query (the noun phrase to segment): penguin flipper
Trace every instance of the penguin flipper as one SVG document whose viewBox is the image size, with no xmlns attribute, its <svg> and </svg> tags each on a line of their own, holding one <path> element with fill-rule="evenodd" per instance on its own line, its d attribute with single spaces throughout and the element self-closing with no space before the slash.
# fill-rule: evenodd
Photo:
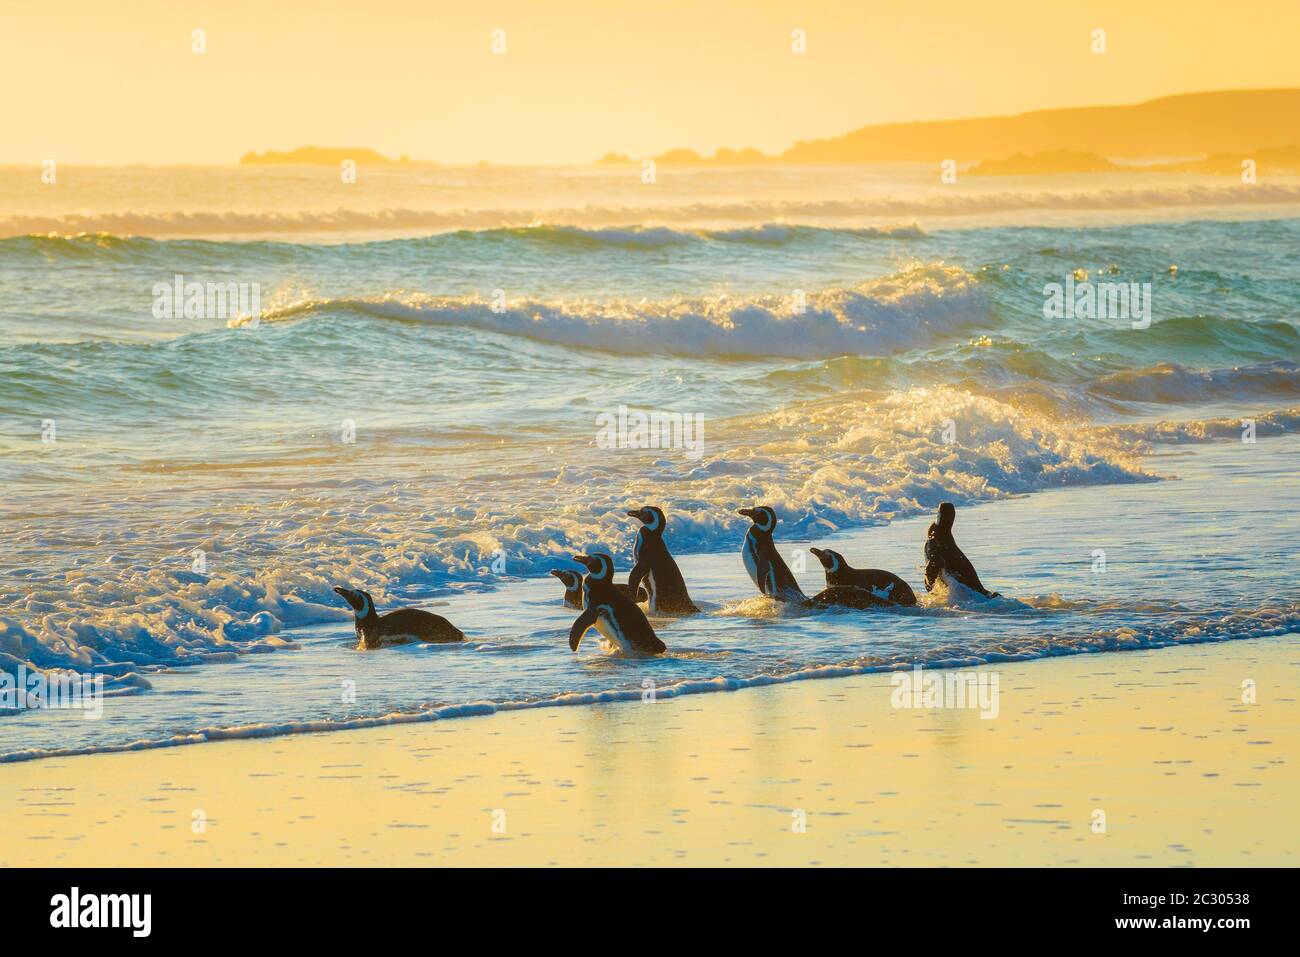
<svg viewBox="0 0 1300 957">
<path fill-rule="evenodd" d="M 569 636 L 569 644 L 571 651 L 577 652 L 581 640 L 588 629 L 595 625 L 599 614 L 595 608 L 589 607 L 576 619 L 571 628 Z"/>
<path fill-rule="evenodd" d="M 961 549 L 954 544 L 953 553 L 948 562 L 948 568 L 963 585 L 987 597 L 993 597 L 992 593 L 983 585 L 973 565 Z"/>
<path fill-rule="evenodd" d="M 936 527 L 931 524 L 924 548 L 924 556 L 926 560 L 925 575 L 925 590 L 930 593 L 943 572 L 943 562 L 941 558 L 939 544 L 935 539 Z"/>
<path fill-rule="evenodd" d="M 646 593 L 639 587 L 642 580 L 648 573 L 648 565 L 643 561 L 637 561 L 630 572 L 628 579 L 628 589 L 630 597 L 635 601 L 648 600 L 648 593 L 644 600 L 640 596 Z"/>
<path fill-rule="evenodd" d="M 831 586 L 809 599 L 805 599 L 801 604 L 810 608 L 823 608 L 834 606 L 862 609 L 877 608 L 891 604 L 888 600 L 880 597 L 868 589 L 855 586 Z"/>
</svg>

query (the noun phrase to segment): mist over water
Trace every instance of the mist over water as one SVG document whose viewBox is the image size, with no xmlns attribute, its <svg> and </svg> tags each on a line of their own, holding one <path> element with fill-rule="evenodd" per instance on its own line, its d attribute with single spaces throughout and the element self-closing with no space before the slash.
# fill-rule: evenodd
<svg viewBox="0 0 1300 957">
<path fill-rule="evenodd" d="M 676 681 L 758 680 L 861 659 L 946 661 L 957 633 L 949 619 L 888 616 L 865 634 L 858 615 L 783 622 L 779 653 L 751 612 L 719 614 L 753 589 L 704 559 L 737 547 L 745 525 L 735 507 L 770 503 L 781 515 L 780 537 L 795 541 L 894 528 L 949 499 L 964 507 L 1052 489 L 1155 484 L 1172 473 L 1143 456 L 1154 448 L 1240 439 L 1245 417 L 1267 444 L 1300 424 L 1299 224 L 1284 185 L 1245 201 L 1230 186 L 1104 179 L 1047 184 L 1036 199 L 997 183 L 947 197 L 913 182 L 892 199 L 864 172 L 833 194 L 784 170 L 738 185 L 712 170 L 636 201 L 608 178 L 499 170 L 463 177 L 461 191 L 422 172 L 386 190 L 386 206 L 341 196 L 337 209 L 263 208 L 249 191 L 222 223 L 205 220 L 182 176 L 171 197 L 133 181 L 84 188 L 137 190 L 129 219 L 105 199 L 82 208 L 16 209 L 0 226 L 30 234 L 77 222 L 102 233 L 0 237 L 0 540 L 0 668 L 96 670 L 135 709 L 100 727 L 75 730 L 38 712 L 0 719 L 0 753 L 113 745 L 274 720 L 288 727 L 477 701 L 532 701 L 640 687 L 633 663 L 590 665 L 564 648 L 547 570 L 597 545 L 629 568 L 628 506 L 655 503 L 669 512 L 673 552 L 694 557 L 715 613 L 686 625 L 691 652 L 664 666 Z M 294 669 L 343 668 L 351 617 L 329 589 L 341 581 L 371 590 L 381 606 L 440 600 L 474 645 L 418 659 L 427 683 L 394 681 L 389 697 L 340 711 L 295 688 Z M 1117 318 L 1046 320 L 1043 286 L 1074 277 L 1151 285 L 1150 327 Z M 1227 592 L 1200 599 L 1165 593 L 1206 634 L 1236 637 L 1299 625 L 1294 590 L 1246 600 Z M 601 448 L 597 420 L 621 407 L 704 417 L 702 452 Z M 1054 621 L 1020 620 L 1012 653 L 1004 630 L 962 629 L 963 661 L 1048 653 L 1043 634 L 1094 640 L 1099 629 L 1065 597 Z M 155 287 L 183 281 L 258 285 L 259 314 L 157 317 Z M 260 694 L 255 705 L 206 709 L 162 690 L 185 665 Z M 1051 228 L 1006 222 L 1019 211 L 1051 208 L 1053 194 L 1084 219 Z M 1156 643 L 1185 634 L 1157 615 L 1143 634 Z M 1133 594 L 1119 594 L 1115 621 L 1142 622 Z M 285 203 L 319 183 L 278 184 Z M 893 569 L 919 585 L 913 566 Z"/>
</svg>

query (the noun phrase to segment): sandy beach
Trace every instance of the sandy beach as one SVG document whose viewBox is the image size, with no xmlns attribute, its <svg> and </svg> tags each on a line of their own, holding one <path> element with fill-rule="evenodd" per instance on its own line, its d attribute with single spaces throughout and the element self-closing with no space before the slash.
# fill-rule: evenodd
<svg viewBox="0 0 1300 957">
<path fill-rule="evenodd" d="M 0 768 L 0 818 L 12 823 L 0 865 L 604 865 L 1295 865 L 1300 859 L 1290 822 L 1300 789 L 1289 731 L 1299 723 L 1300 650 L 1295 635 L 1149 651 L 1065 657 L 972 670 L 998 676 L 998 716 L 984 718 L 979 710 L 895 708 L 889 674 L 810 681 L 668 700 L 561 708 L 370 729 L 27 762 Z M 1246 681 L 1255 683 L 1255 703 L 1242 701 Z"/>
<path fill-rule="evenodd" d="M 1300 0 L 1094 4 L 1083 12 L 1014 0 L 980 4 L 764 3 L 736 12 L 718 4 L 495 3 L 481 9 L 396 0 L 359 4 L 54 3 L 5 3 L 0 85 L 9 96 L 0 169 L 0 901 L 18 939 L 156 941 L 246 948 L 375 947 L 376 932 L 427 940 L 451 900 L 456 928 L 514 928 L 530 945 L 565 918 L 594 940 L 627 940 L 630 918 L 716 912 L 714 883 L 773 899 L 789 874 L 804 917 L 860 911 L 872 930 L 993 928 L 1017 944 L 1121 936 L 1254 940 L 1290 930 L 1285 875 L 1300 865 L 1300 118 Z M 726 930 L 763 934 L 787 915 L 742 913 Z"/>
</svg>

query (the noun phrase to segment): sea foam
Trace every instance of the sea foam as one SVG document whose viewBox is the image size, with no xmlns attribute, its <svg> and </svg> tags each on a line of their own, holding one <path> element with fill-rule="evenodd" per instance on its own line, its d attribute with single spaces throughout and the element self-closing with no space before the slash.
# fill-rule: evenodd
<svg viewBox="0 0 1300 957">
<path fill-rule="evenodd" d="M 258 318 L 265 323 L 302 320 L 333 310 L 345 310 L 383 319 L 467 328 L 532 338 L 562 345 L 630 354 L 665 354 L 695 357 L 812 358 L 848 354 L 887 355 L 939 342 L 990 324 L 989 305 L 977 279 L 958 267 L 930 263 L 850 288 L 838 288 L 785 296 L 682 298 L 654 301 L 596 303 L 577 301 L 502 300 L 416 295 L 377 298 L 307 299 L 264 309 Z M 248 324 L 252 317 L 230 320 L 232 328 Z"/>
<path fill-rule="evenodd" d="M 187 210 L 8 215 L 0 218 L 0 237 L 48 234 L 108 233 L 123 236 L 218 236 L 268 234 L 484 230 L 528 227 L 538 223 L 589 228 L 666 225 L 670 226 L 796 222 L 808 224 L 858 220 L 900 221 L 923 217 L 971 217 L 1040 210 L 1116 211 L 1163 208 L 1284 206 L 1300 203 L 1300 185 L 1260 183 L 1246 190 L 1234 185 L 1182 185 L 1084 190 L 1018 190 L 862 197 L 847 199 L 791 199 L 744 201 L 702 201 L 653 206 L 597 204 L 563 207 L 417 209 L 401 207 L 375 210 L 351 209 L 250 212 Z"/>
<path fill-rule="evenodd" d="M 206 523 L 228 528 L 209 572 L 189 569 L 189 554 L 206 540 L 182 529 L 152 533 L 153 555 L 67 567 L 32 567 L 16 589 L 0 596 L 0 651 L 33 667 L 87 667 L 113 674 L 202 663 L 287 647 L 283 628 L 350 617 L 331 591 L 343 580 L 371 590 L 380 602 L 407 588 L 440 589 L 490 585 L 519 576 L 544 575 L 558 560 L 598 544 L 624 563 L 631 553 L 623 515 L 629 501 L 656 501 L 673 517 L 674 549 L 682 554 L 727 547 L 742 535 L 745 521 L 734 514 L 738 503 L 764 502 L 779 510 L 785 535 L 802 538 L 927 512 L 944 499 L 968 505 L 1046 488 L 1154 480 L 1134 459 L 1142 447 L 1108 432 L 1077 439 L 1073 425 L 951 387 L 896 392 L 851 394 L 709 423 L 707 446 L 698 462 L 653 450 L 608 456 L 589 444 L 543 454 L 532 471 L 471 483 L 433 477 L 367 482 L 364 510 L 352 506 L 358 487 L 321 485 L 259 504 L 205 502 Z M 13 529 L 10 546 L 34 561 L 68 534 L 54 520 Z M 509 556 L 504 578 L 492 570 L 495 555 Z"/>
</svg>

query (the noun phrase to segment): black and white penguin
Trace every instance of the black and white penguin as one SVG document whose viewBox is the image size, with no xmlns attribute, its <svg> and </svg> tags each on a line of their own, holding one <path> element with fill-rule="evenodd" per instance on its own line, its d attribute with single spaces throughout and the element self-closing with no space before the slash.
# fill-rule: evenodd
<svg viewBox="0 0 1300 957">
<path fill-rule="evenodd" d="M 827 549 L 811 548 L 810 552 L 819 559 L 824 569 L 827 586 L 850 586 L 865 589 L 892 604 L 912 606 L 917 604 L 917 598 L 910 586 L 900 577 L 887 571 L 876 569 L 856 569 L 851 567 L 840 553 Z"/>
<path fill-rule="evenodd" d="M 578 609 L 582 609 L 582 575 L 571 570 L 563 569 L 551 569 L 550 574 L 560 580 L 565 585 L 565 593 L 564 602 L 566 606 Z M 625 583 L 615 583 L 614 587 L 624 594 L 631 597 L 631 591 L 629 585 Z M 637 602 L 647 601 L 649 596 L 644 588 L 639 588 L 637 592 Z"/>
<path fill-rule="evenodd" d="M 551 569 L 550 574 L 560 580 L 565 588 L 564 602 L 566 606 L 578 609 L 582 609 L 582 575 L 575 571 L 563 569 Z"/>
<path fill-rule="evenodd" d="M 957 545 L 951 531 L 955 520 L 955 506 L 949 502 L 943 502 L 939 508 L 937 521 L 929 526 L 924 551 L 926 562 L 925 580 L 927 592 L 931 591 L 941 576 L 954 580 L 972 591 L 990 598 L 1001 597 L 998 593 L 990 592 L 983 586 L 973 565 Z"/>
<path fill-rule="evenodd" d="M 793 574 L 776 548 L 772 537 L 777 521 L 776 512 L 766 505 L 753 508 L 740 509 L 738 514 L 750 518 L 752 523 L 745 536 L 741 551 L 746 569 L 761 593 L 777 601 L 802 603 L 807 601 L 807 597 L 800 588 Z"/>
<path fill-rule="evenodd" d="M 833 606 L 863 609 L 885 607 L 892 603 L 867 589 L 849 585 L 837 585 L 828 587 L 803 603 L 808 608 L 825 608 Z"/>
<path fill-rule="evenodd" d="M 576 651 L 582 638 L 589 628 L 595 627 L 606 640 L 626 654 L 662 654 L 667 648 L 655 633 L 644 613 L 634 601 L 615 587 L 613 581 L 614 566 L 612 557 L 607 554 L 598 553 L 591 555 L 575 555 L 574 560 L 589 570 L 582 583 L 583 610 L 571 628 L 569 642 L 571 650 Z"/>
<path fill-rule="evenodd" d="M 445 618 L 419 609 L 402 609 L 382 615 L 378 615 L 369 592 L 339 587 L 332 589 L 347 601 L 354 611 L 358 648 L 362 650 L 370 650 L 417 641 L 436 643 L 462 642 L 466 637 Z"/>
<path fill-rule="evenodd" d="M 648 596 L 648 608 L 651 613 L 677 615 L 698 613 L 698 609 L 691 600 L 683 577 L 664 540 L 666 520 L 662 510 L 654 506 L 647 506 L 627 513 L 643 523 L 637 533 L 634 545 L 634 566 L 628 578 L 629 589 L 635 590 L 643 584 Z"/>
</svg>

